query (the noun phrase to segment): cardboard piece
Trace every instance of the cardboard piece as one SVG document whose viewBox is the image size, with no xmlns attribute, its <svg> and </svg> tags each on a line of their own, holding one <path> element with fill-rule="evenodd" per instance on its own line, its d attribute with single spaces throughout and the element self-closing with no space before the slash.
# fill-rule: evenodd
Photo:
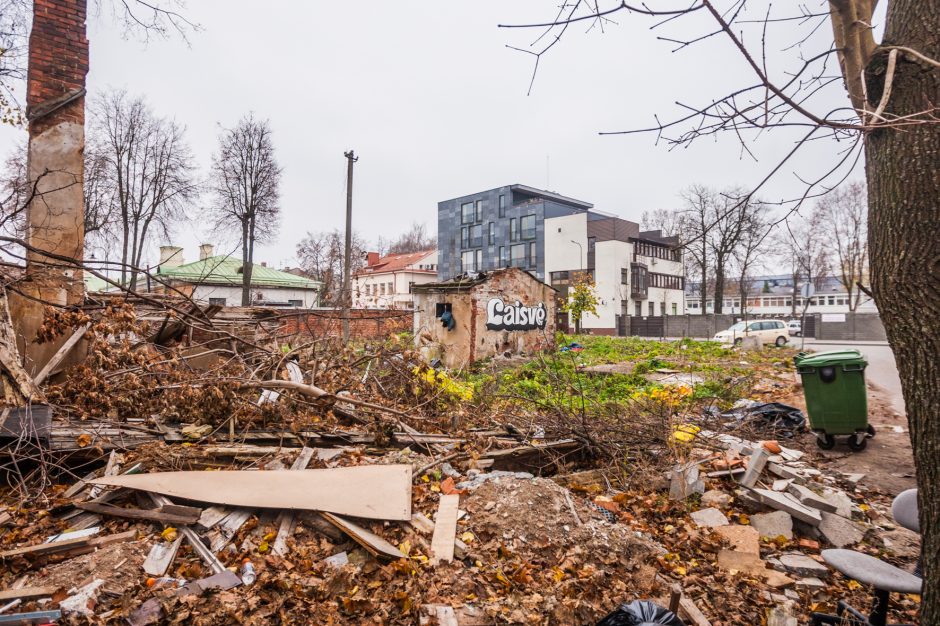
<svg viewBox="0 0 940 626">
<path fill-rule="evenodd" d="M 239 507 L 321 511 L 372 519 L 409 521 L 411 517 L 411 481 L 412 469 L 410 465 L 370 465 L 341 468 L 295 471 L 186 471 L 114 476 L 91 480 L 93 484 L 126 487 L 183 499 Z"/>
</svg>

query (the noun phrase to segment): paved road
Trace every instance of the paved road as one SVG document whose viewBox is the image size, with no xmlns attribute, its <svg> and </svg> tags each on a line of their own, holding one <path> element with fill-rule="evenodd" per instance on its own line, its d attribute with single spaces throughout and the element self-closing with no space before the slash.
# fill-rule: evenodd
<svg viewBox="0 0 940 626">
<path fill-rule="evenodd" d="M 866 369 L 866 379 L 883 389 L 892 406 L 899 414 L 904 415 L 905 410 L 900 381 L 893 353 L 886 342 L 819 341 L 808 337 L 805 342 L 805 346 L 817 352 L 844 349 L 858 349 L 865 355 L 869 363 Z M 800 347 L 800 337 L 792 337 L 790 343 L 796 347 Z"/>
</svg>

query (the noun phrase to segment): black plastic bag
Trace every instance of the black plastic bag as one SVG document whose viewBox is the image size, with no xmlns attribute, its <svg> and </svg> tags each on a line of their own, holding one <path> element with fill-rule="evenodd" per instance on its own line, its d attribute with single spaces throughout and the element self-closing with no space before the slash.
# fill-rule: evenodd
<svg viewBox="0 0 940 626">
<path fill-rule="evenodd" d="M 622 604 L 613 612 L 606 616 L 595 625 L 598 626 L 641 626 L 652 625 L 685 626 L 684 622 L 677 617 L 673 612 L 650 601 L 644 600 L 637 600 Z"/>
<path fill-rule="evenodd" d="M 806 426 L 806 419 L 803 413 L 797 408 L 777 402 L 773 402 L 746 408 L 745 412 L 753 419 L 759 419 L 764 425 L 787 431 L 802 432 Z"/>
</svg>

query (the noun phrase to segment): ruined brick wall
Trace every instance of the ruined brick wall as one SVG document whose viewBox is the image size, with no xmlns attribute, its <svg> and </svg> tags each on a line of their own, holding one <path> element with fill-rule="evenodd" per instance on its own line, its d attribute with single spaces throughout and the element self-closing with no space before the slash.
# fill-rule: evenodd
<svg viewBox="0 0 940 626">
<path fill-rule="evenodd" d="M 414 313 L 408 310 L 364 309 L 351 309 L 350 314 L 350 337 L 358 339 L 382 339 L 394 334 L 412 330 Z M 342 309 L 318 309 L 310 312 L 300 312 L 296 315 L 290 315 L 283 318 L 278 334 L 285 337 L 307 337 L 342 336 Z"/>
<path fill-rule="evenodd" d="M 87 0 L 34 0 L 34 13 L 29 45 L 29 59 L 27 92 L 28 116 L 42 111 L 42 107 L 85 87 L 85 77 L 89 68 L 89 47 L 85 32 Z M 84 124 L 84 95 L 78 98 L 49 115 L 39 118 L 29 125 L 31 132 L 39 133 L 48 126 L 65 121 Z"/>
<path fill-rule="evenodd" d="M 10 299 L 10 309 L 16 332 L 18 345 L 28 371 L 37 372 L 65 340 L 35 344 L 36 332 L 42 322 L 42 307 L 44 303 L 63 306 L 81 304 L 85 296 L 82 269 L 61 258 L 80 260 L 84 257 L 84 209 L 83 176 L 85 79 L 89 66 L 89 54 L 85 23 L 87 0 L 34 0 L 32 28 L 29 43 L 27 94 L 27 117 L 29 124 L 27 171 L 30 187 L 36 191 L 26 210 L 27 230 L 26 276 Z M 69 358 L 78 358 L 79 351 Z"/>
</svg>

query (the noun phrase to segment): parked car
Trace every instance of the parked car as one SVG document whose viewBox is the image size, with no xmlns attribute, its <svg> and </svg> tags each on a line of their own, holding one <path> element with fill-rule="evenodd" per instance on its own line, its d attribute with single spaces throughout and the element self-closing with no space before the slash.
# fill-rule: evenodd
<svg viewBox="0 0 940 626">
<path fill-rule="evenodd" d="M 792 320 L 787 323 L 790 336 L 800 336 L 802 332 L 801 324 L 801 320 Z"/>
<path fill-rule="evenodd" d="M 772 343 L 779 347 L 785 346 L 790 336 L 786 321 L 778 320 L 755 320 L 747 322 L 738 322 L 726 330 L 716 334 L 713 340 L 736 345 L 741 343 L 744 336 L 758 336 L 763 344 Z"/>
</svg>

